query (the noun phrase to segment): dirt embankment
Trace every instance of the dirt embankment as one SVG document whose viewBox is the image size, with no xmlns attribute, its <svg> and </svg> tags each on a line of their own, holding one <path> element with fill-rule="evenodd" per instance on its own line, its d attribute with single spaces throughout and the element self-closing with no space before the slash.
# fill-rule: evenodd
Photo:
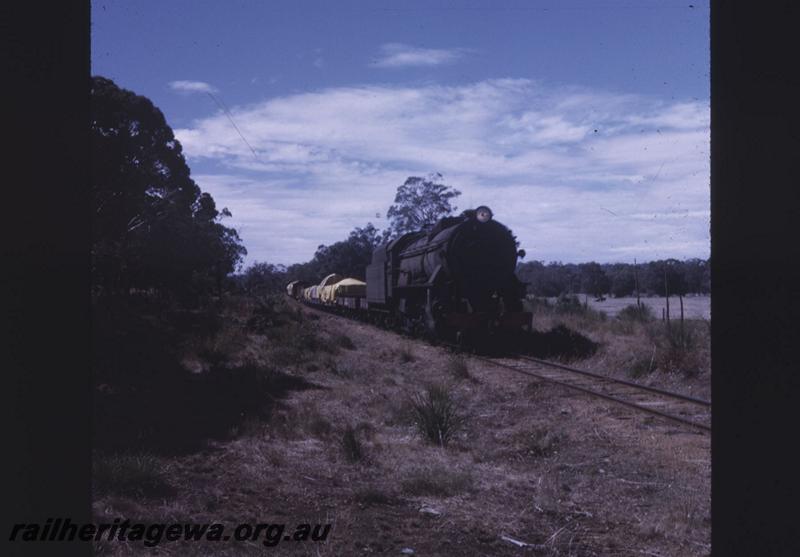
<svg viewBox="0 0 800 557">
<path fill-rule="evenodd" d="M 231 362 L 274 368 L 284 375 L 303 379 L 304 389 L 286 391 L 281 399 L 272 400 L 269 413 L 247 419 L 204 448 L 175 456 L 152 454 L 149 471 L 165 489 L 124 491 L 107 485 L 98 490 L 94 506 L 97 522 L 121 517 L 148 522 L 299 523 L 332 523 L 326 543 L 285 542 L 266 550 L 260 542 L 161 543 L 157 554 L 260 555 L 355 555 L 359 554 L 470 555 L 708 555 L 710 550 L 710 436 L 494 368 L 467 357 L 360 323 L 291 307 L 303 313 L 292 333 L 306 336 L 299 340 L 287 336 L 286 322 L 243 319 L 235 337 L 238 348 L 224 356 Z M 444 393 L 453 434 L 444 448 L 425 439 L 418 426 L 426 409 L 436 412 L 430 392 Z M 615 341 L 611 332 L 585 332 L 602 346 L 582 367 L 617 361 L 631 339 Z M 702 391 L 707 377 L 653 372 L 645 378 L 651 382 L 690 383 L 694 391 Z M 142 544 L 98 543 L 100 554 L 143 554 Z M 196 347 L 188 347 L 186 361 L 201 367 L 207 364 Z"/>
</svg>

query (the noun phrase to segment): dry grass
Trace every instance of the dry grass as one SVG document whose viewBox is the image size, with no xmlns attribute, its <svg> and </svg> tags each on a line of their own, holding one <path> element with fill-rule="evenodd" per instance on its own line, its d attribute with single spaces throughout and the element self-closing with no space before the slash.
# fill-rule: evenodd
<svg viewBox="0 0 800 557">
<path fill-rule="evenodd" d="M 635 359 L 627 364 L 628 376 L 633 379 L 638 379 L 650 375 L 655 369 L 656 362 L 655 360 L 656 350 L 654 346 L 653 355 L 649 358 L 646 357 Z"/>
<path fill-rule="evenodd" d="M 401 363 L 409 363 L 415 361 L 416 359 L 414 352 L 410 343 L 406 342 L 401 345 L 395 352 Z"/>
<path fill-rule="evenodd" d="M 648 322 L 654 320 L 655 317 L 653 311 L 650 306 L 644 304 L 638 305 L 632 304 L 621 309 L 617 315 L 617 319 L 623 321 L 629 321 Z"/>
<path fill-rule="evenodd" d="M 325 439 L 333 433 L 334 427 L 329 418 L 320 412 L 318 405 L 312 401 L 305 403 L 279 409 L 274 412 L 269 421 L 270 431 L 274 434 L 279 435 L 285 439 L 295 439 L 311 437 L 321 439 Z"/>
<path fill-rule="evenodd" d="M 474 380 L 474 377 L 471 376 L 469 372 L 469 365 L 466 357 L 460 354 L 454 354 L 449 358 L 448 365 L 448 370 L 451 375 L 458 380 Z"/>
<path fill-rule="evenodd" d="M 710 397 L 710 329 L 708 321 L 700 319 L 688 319 L 684 321 L 682 335 L 679 321 L 673 320 L 668 329 L 665 322 L 658 319 L 639 318 L 633 308 L 626 317 L 596 321 L 581 315 L 562 315 L 541 313 L 534 320 L 535 329 L 542 331 L 561 326 L 586 336 L 598 344 L 598 351 L 590 357 L 574 362 L 579 367 L 596 370 L 616 376 L 645 380 L 650 384 L 684 392 L 691 388 L 693 393 Z"/>
<path fill-rule="evenodd" d="M 172 492 L 160 497 L 96 490 L 95 521 L 105 522 L 128 515 L 145 521 L 323 523 L 333 523 L 330 540 L 323 544 L 280 544 L 270 550 L 277 555 L 350 555 L 368 553 L 398 554 L 405 547 L 420 555 L 517 555 L 523 550 L 502 538 L 503 534 L 538 546 L 544 555 L 652 554 L 707 555 L 710 474 L 708 437 L 679 433 L 677 429 L 551 386 L 502 372 L 467 356 L 455 357 L 443 350 L 358 323 L 306 313 L 280 327 L 307 329 L 334 349 L 298 343 L 280 368 L 291 376 L 312 379 L 319 388 L 287 391 L 267 412 L 244 420 L 235 438 L 213 441 L 191 453 L 156 460 Z M 553 314 L 535 323 L 541 331 L 562 323 L 601 344 L 597 352 L 578 366 L 625 373 L 631 362 L 651 359 L 654 343 L 658 343 L 653 372 L 642 376 L 647 381 L 673 381 L 700 391 L 708 377 L 705 371 L 694 377 L 661 369 L 661 350 L 668 348 L 670 339 L 634 320 L 628 335 L 619 333 L 617 319 L 586 325 L 586 316 Z M 197 543 L 159 546 L 159 555 L 203 554 L 208 555 L 263 554 L 263 545 Z M 250 358 L 275 367 L 276 339 L 287 340 L 288 332 L 267 334 L 248 332 L 247 346 L 230 358 Z M 420 442 L 420 418 L 407 394 L 429 384 L 416 398 L 420 408 L 439 409 L 430 443 Z M 469 416 L 469 428 L 457 427 L 442 447 L 440 432 L 449 412 L 456 417 Z M 143 554 L 141 545 L 106 544 L 101 552 L 110 555 Z M 350 338 L 357 350 L 339 345 L 327 331 L 336 330 Z M 706 336 L 693 328 L 694 350 L 703 353 Z M 332 370 L 348 370 L 346 377 Z"/>
<path fill-rule="evenodd" d="M 161 460 L 154 456 L 146 453 L 136 454 L 94 454 L 92 469 L 92 477 L 95 493 L 100 494 L 114 494 L 135 497 L 156 497 L 173 494 L 174 490 L 167 481 L 168 468 Z"/>
<path fill-rule="evenodd" d="M 388 505 L 395 504 L 397 501 L 396 497 L 390 492 L 382 488 L 373 486 L 369 486 L 355 490 L 354 500 L 360 504 L 369 505 Z"/>
<path fill-rule="evenodd" d="M 403 493 L 414 496 L 423 496 L 427 495 L 439 497 L 450 497 L 468 490 L 475 484 L 472 474 L 467 471 L 456 470 L 440 465 L 426 467 L 414 469 L 408 472 L 401 483 Z"/>
</svg>

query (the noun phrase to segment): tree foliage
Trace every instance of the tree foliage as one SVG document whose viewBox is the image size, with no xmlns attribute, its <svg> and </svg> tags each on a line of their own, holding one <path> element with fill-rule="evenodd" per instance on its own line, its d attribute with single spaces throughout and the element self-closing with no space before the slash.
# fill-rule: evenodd
<svg viewBox="0 0 800 557">
<path fill-rule="evenodd" d="M 231 213 L 226 209 L 218 211 L 212 196 L 202 192 L 192 179 L 180 145 L 160 110 L 147 98 L 121 88 L 105 77 L 93 77 L 91 89 L 91 122 L 90 127 L 92 155 L 91 176 L 93 195 L 93 234 L 92 243 L 93 285 L 96 291 L 107 294 L 128 292 L 133 288 L 181 295 L 208 292 L 213 288 L 220 289 L 224 277 L 236 269 L 246 251 L 236 231 L 219 222 Z"/>
<path fill-rule="evenodd" d="M 672 259 L 647 262 L 636 265 L 623 263 L 603 264 L 592 262 L 578 265 L 569 263 L 552 262 L 547 264 L 540 261 L 531 261 L 518 265 L 517 272 L 519 278 L 528 284 L 528 292 L 537 296 L 548 297 L 556 297 L 563 294 L 582 293 L 597 296 L 609 293 L 616 297 L 633 296 L 636 290 L 635 276 L 638 276 L 639 290 L 642 295 L 654 295 L 663 296 L 665 292 L 665 280 L 671 296 L 684 295 L 689 293 L 704 294 L 710 293 L 710 268 L 707 260 L 694 258 L 683 261 Z"/>
<path fill-rule="evenodd" d="M 667 293 L 672 296 L 685 295 L 688 291 L 688 285 L 685 276 L 685 271 L 683 263 L 674 259 L 667 259 L 669 260 L 659 261 L 648 265 L 645 277 L 645 287 L 650 291 L 660 296 L 665 296 Z"/>
<path fill-rule="evenodd" d="M 282 265 L 277 265 L 261 262 L 255 262 L 244 270 L 241 275 L 237 276 L 237 286 L 245 293 L 250 295 L 261 296 L 272 293 L 283 292 L 289 280 L 287 278 L 287 269 Z"/>
<path fill-rule="evenodd" d="M 287 276 L 291 279 L 305 280 L 310 283 L 317 283 L 328 274 L 334 272 L 350 277 L 365 280 L 365 268 L 371 261 L 373 251 L 380 245 L 386 242 L 388 238 L 387 230 L 382 233 L 371 223 L 363 227 L 356 227 L 345 240 L 334 243 L 329 246 L 320 245 L 311 260 L 305 263 L 290 266 L 287 271 Z"/>
<path fill-rule="evenodd" d="M 609 292 L 611 284 L 611 282 L 601 265 L 595 262 L 591 262 L 579 265 L 580 279 L 580 286 L 581 292 L 597 297 L 599 297 Z"/>
<path fill-rule="evenodd" d="M 404 184 L 398 187 L 394 201 L 387 213 L 390 224 L 391 237 L 394 238 L 406 233 L 429 229 L 440 219 L 453 213 L 457 208 L 451 204 L 451 200 L 459 196 L 461 192 L 442 183 L 442 174 L 436 173 L 424 178 L 414 176 L 408 177 Z"/>
<path fill-rule="evenodd" d="M 636 275 L 632 266 L 621 264 L 612 264 L 607 272 L 611 281 L 610 292 L 614 297 L 624 297 L 634 295 L 636 291 Z"/>
<path fill-rule="evenodd" d="M 552 262 L 546 265 L 540 261 L 531 261 L 518 266 L 517 276 L 524 282 L 528 283 L 528 291 L 539 296 L 548 297 L 556 297 L 563 293 L 571 293 L 575 291 L 575 266 L 570 264 L 564 265 L 557 262 Z"/>
</svg>

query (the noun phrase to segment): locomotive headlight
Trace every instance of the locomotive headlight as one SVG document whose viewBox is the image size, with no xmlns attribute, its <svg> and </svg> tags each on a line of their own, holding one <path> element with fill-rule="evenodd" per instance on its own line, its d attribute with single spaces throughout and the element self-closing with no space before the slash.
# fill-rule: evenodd
<svg viewBox="0 0 800 557">
<path fill-rule="evenodd" d="M 476 217 L 478 221 L 483 223 L 487 222 L 492 219 L 493 215 L 491 209 L 486 206 L 481 206 L 476 209 Z"/>
</svg>

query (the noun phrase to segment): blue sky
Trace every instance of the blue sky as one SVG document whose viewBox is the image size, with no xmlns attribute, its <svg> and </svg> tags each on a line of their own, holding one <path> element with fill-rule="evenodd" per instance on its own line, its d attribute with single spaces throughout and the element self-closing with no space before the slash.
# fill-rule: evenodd
<svg viewBox="0 0 800 557">
<path fill-rule="evenodd" d="M 92 71 L 151 99 L 162 110 L 184 148 L 195 182 L 234 214 L 226 223 L 238 229 L 249 251 L 248 260 L 288 264 L 309 260 L 318 245 L 342 240 L 352 228 L 372 222 L 381 229 L 396 189 L 409 176 L 441 172 L 446 183 L 462 191 L 458 208 L 488 204 L 499 220 L 512 228 L 531 259 L 568 262 L 700 257 L 709 255 L 709 2 L 628 1 L 490 2 L 416 2 L 93 1 L 92 8 Z"/>
</svg>

